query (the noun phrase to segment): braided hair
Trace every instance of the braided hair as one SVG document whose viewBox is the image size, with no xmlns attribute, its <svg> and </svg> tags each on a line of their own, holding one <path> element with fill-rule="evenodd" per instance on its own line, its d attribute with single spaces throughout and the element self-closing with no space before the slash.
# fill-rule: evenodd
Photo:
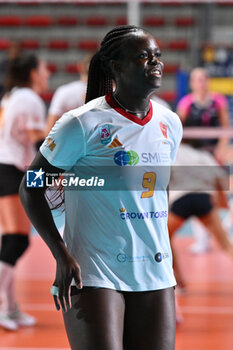
<svg viewBox="0 0 233 350">
<path fill-rule="evenodd" d="M 91 60 L 89 68 L 87 89 L 86 96 L 86 102 L 109 93 L 113 91 L 113 80 L 114 78 L 109 64 L 112 59 L 120 59 L 122 54 L 120 46 L 123 40 L 131 34 L 140 30 L 142 30 L 142 28 L 131 25 L 125 25 L 116 27 L 107 33 L 101 43 L 98 51 L 94 55 Z"/>
</svg>

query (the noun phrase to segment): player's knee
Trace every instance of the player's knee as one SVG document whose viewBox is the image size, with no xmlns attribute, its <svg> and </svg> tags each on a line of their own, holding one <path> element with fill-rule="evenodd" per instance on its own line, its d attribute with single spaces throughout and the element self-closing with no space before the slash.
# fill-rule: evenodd
<svg viewBox="0 0 233 350">
<path fill-rule="evenodd" d="M 23 234 L 15 233 L 13 234 L 3 234 L 2 237 L 2 242 L 0 254 L 0 260 L 13 266 L 15 265 L 17 261 L 23 254 L 27 248 L 29 244 L 29 238 L 27 234 Z"/>
</svg>

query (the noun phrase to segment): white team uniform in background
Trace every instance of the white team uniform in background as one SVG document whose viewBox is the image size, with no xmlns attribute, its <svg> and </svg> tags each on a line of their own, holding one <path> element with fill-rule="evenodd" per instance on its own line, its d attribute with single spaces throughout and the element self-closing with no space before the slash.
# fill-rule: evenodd
<svg viewBox="0 0 233 350">
<path fill-rule="evenodd" d="M 13 165 L 23 171 L 30 165 L 36 153 L 35 147 L 28 135 L 28 130 L 44 130 L 45 125 L 46 109 L 43 101 L 31 88 L 14 88 L 10 94 L 10 96 L 2 100 L 2 113 L 0 131 L 0 163 Z"/>
<path fill-rule="evenodd" d="M 52 115 L 57 115 L 62 116 L 65 112 L 83 105 L 85 101 L 86 89 L 87 85 L 85 82 L 81 81 L 76 81 L 61 86 L 56 90 L 51 101 L 51 102 L 48 113 Z"/>
<path fill-rule="evenodd" d="M 216 183 L 217 179 L 222 179 L 226 178 L 227 182 L 226 174 L 222 167 L 218 164 L 213 156 L 210 152 L 203 150 L 194 148 L 187 144 L 182 143 L 179 148 L 175 163 L 172 169 L 172 174 L 170 183 L 169 198 L 169 203 L 173 204 L 172 203 L 187 194 L 192 193 L 207 193 L 212 194 L 215 189 L 216 191 Z M 175 188 L 177 190 L 171 190 Z"/>
<path fill-rule="evenodd" d="M 99 177 L 104 178 L 108 168 L 111 176 L 106 176 L 106 188 L 97 190 L 92 188 L 88 191 L 77 191 L 65 188 L 65 201 L 66 219 L 64 237 L 68 249 L 77 260 L 81 267 L 83 285 L 101 287 L 126 291 L 140 291 L 161 289 L 174 286 L 176 282 L 173 273 L 171 252 L 167 227 L 167 217 L 168 209 L 166 187 L 169 180 L 169 167 L 174 162 L 179 144 L 182 136 L 182 127 L 179 117 L 174 113 L 159 104 L 152 101 L 149 113 L 143 120 L 138 119 L 115 105 L 111 96 L 98 98 L 77 109 L 68 112 L 57 122 L 40 149 L 43 156 L 53 165 L 81 178 L 94 175 L 99 172 Z"/>
</svg>

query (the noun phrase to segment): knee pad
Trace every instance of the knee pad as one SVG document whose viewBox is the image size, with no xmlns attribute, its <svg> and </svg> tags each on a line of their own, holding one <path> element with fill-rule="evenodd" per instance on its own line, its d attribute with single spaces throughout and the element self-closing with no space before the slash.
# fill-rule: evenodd
<svg viewBox="0 0 233 350">
<path fill-rule="evenodd" d="M 13 266 L 15 265 L 17 261 L 23 254 L 27 248 L 29 244 L 29 239 L 28 235 L 16 233 L 12 234 L 7 234 L 7 233 L 2 235 L 2 241 L 0 255 L 0 260 Z"/>
</svg>

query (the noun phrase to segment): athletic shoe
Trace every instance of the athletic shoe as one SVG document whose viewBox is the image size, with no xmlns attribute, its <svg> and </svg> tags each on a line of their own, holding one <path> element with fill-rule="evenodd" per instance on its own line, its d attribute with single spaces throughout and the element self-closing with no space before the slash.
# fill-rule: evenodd
<svg viewBox="0 0 233 350">
<path fill-rule="evenodd" d="M 27 326 L 33 326 L 37 323 L 36 319 L 32 316 L 25 313 L 23 313 L 18 309 L 16 309 L 16 310 L 9 313 L 9 318 L 15 322 L 18 326 L 26 327 Z"/>
<path fill-rule="evenodd" d="M 0 327 L 1 327 L 7 330 L 16 331 L 18 329 L 18 325 L 16 321 L 10 318 L 6 313 L 2 312 L 0 314 Z"/>
</svg>

